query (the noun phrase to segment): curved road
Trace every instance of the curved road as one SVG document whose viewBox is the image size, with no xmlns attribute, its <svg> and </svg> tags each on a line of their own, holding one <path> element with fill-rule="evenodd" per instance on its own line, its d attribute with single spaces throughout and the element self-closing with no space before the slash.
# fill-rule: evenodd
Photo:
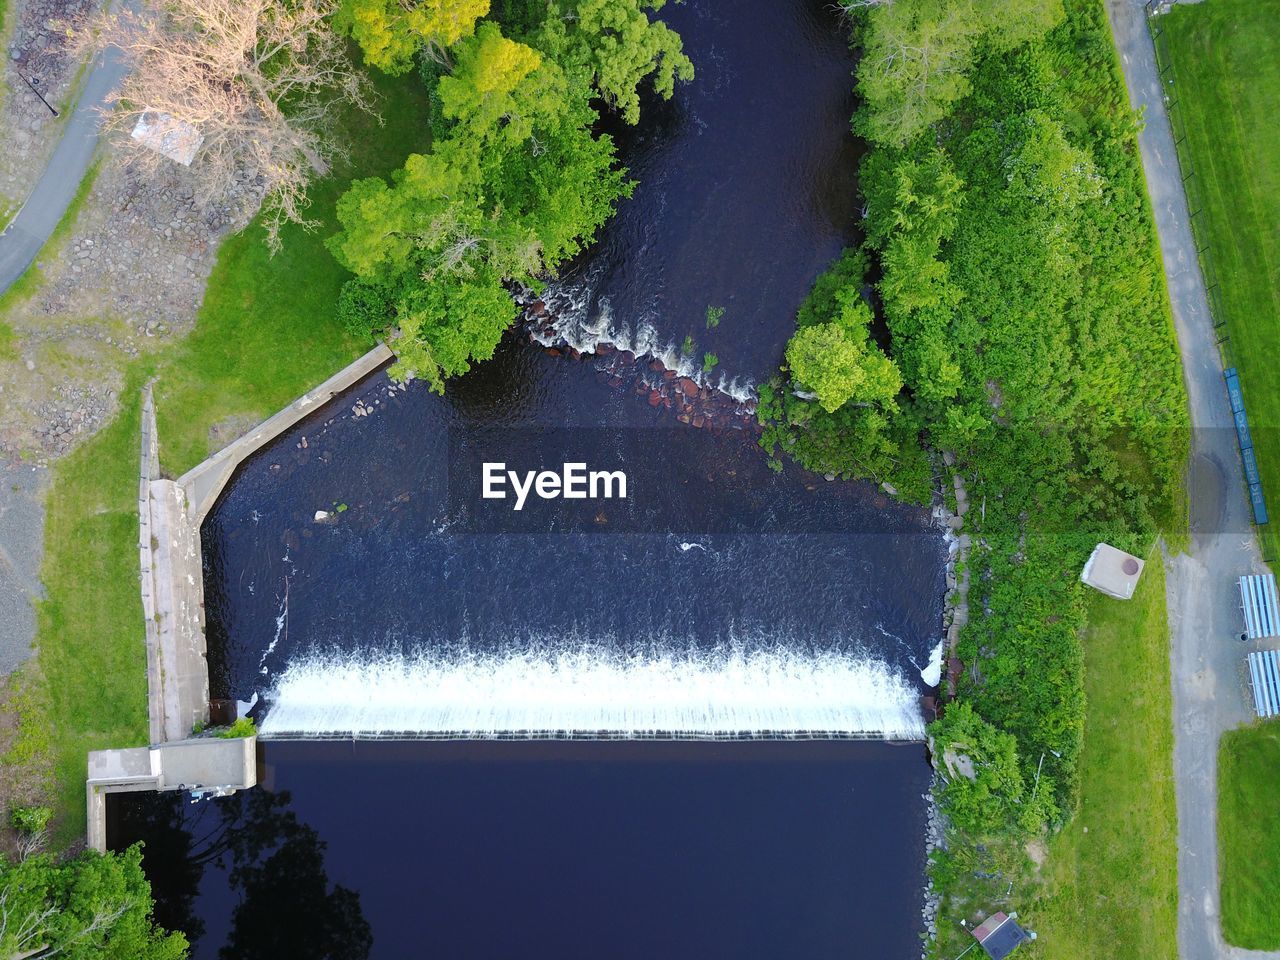
<svg viewBox="0 0 1280 960">
<path fill-rule="evenodd" d="M 1226 945 L 1221 935 L 1216 831 L 1218 743 L 1222 733 L 1252 719 L 1243 672 L 1244 655 L 1258 645 L 1239 642 L 1242 620 L 1236 581 L 1241 574 L 1266 572 L 1253 533 L 1234 426 L 1170 126 L 1142 0 L 1107 0 L 1107 9 L 1133 107 L 1145 110 L 1145 127 L 1138 138 L 1161 249 L 1183 363 L 1193 429 L 1189 486 L 1192 538 L 1190 552 L 1167 557 L 1167 600 L 1170 620 L 1174 723 L 1174 773 L 1178 815 L 1179 953 L 1182 960 L 1280 960 L 1280 952 L 1248 951 Z"/>
<path fill-rule="evenodd" d="M 7 290 L 35 259 L 66 211 L 90 165 L 97 143 L 108 95 L 117 87 L 124 74 L 121 53 L 111 48 L 96 59 L 85 81 L 71 116 L 67 121 L 60 140 L 47 166 L 25 204 L 0 237 L 0 294 Z M 14 95 L 29 95 L 29 91 L 14 91 Z"/>
</svg>

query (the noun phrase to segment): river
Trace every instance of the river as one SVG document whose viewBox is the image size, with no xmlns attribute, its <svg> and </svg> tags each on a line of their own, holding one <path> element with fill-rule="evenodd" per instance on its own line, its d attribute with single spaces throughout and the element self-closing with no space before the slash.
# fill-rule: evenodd
<svg viewBox="0 0 1280 960">
<path fill-rule="evenodd" d="M 260 917 L 244 904 L 303 890 L 349 922 L 335 956 L 795 956 L 918 956 L 928 767 L 923 750 L 922 675 L 939 640 L 946 543 L 929 511 L 897 504 L 870 484 L 831 482 L 790 465 L 775 474 L 759 449 L 749 413 L 753 389 L 777 367 L 798 306 L 817 274 L 855 237 L 857 145 L 848 130 L 852 63 L 839 22 L 822 3 L 757 0 L 728 9 L 710 0 L 665 6 L 699 73 L 669 104 L 646 101 L 640 126 L 617 132 L 622 157 L 640 184 L 592 249 L 541 297 L 530 323 L 510 332 L 495 357 L 438 395 L 374 375 L 280 438 L 243 466 L 204 526 L 206 606 L 213 695 L 240 701 L 261 722 L 264 786 L 250 795 L 189 805 L 167 798 L 112 800 L 112 844 L 146 838 L 163 917 L 197 932 L 195 956 L 281 956 L 324 955 L 300 932 L 294 954 L 262 930 L 325 930 L 303 904 Z M 626 498 L 501 500 L 482 497 L 483 464 L 498 462 L 520 474 L 573 462 L 626 475 Z M 256 845 L 200 849 L 210 829 L 257 839 Z M 695 340 L 697 361 L 679 355 L 685 337 Z M 707 307 L 725 308 L 719 324 L 706 324 Z M 703 352 L 720 361 L 704 374 Z"/>
</svg>

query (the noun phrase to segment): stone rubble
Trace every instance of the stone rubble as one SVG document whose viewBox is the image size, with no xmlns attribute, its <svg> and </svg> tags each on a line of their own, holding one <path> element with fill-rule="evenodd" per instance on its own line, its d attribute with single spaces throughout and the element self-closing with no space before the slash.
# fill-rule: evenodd
<svg viewBox="0 0 1280 960">
<path fill-rule="evenodd" d="M 25 82 L 33 81 L 39 93 L 57 109 L 69 107 L 80 64 L 67 56 L 65 32 L 58 28 L 61 21 L 74 19 L 97 7 L 95 0 L 10 0 L 7 21 L 13 25 L 3 52 L 3 80 L 6 93 L 0 101 L 0 224 L 19 208 L 43 170 L 63 127 Z"/>
<path fill-rule="evenodd" d="M 197 171 L 170 164 L 148 177 L 131 167 L 117 146 L 110 145 L 90 194 L 61 248 L 32 265 L 41 281 L 31 298 L 10 306 L 4 319 L 15 331 L 20 362 L 0 364 L 0 394 L 11 413 L 0 424 L 0 453 L 44 461 L 62 455 L 105 423 L 115 411 L 125 363 L 192 329 L 221 238 L 245 224 L 260 195 L 260 183 L 244 175 L 217 201 L 202 205 L 197 198 Z"/>
<path fill-rule="evenodd" d="M 526 312 L 525 325 L 531 345 L 542 345 L 550 340 L 554 344 L 543 348 L 550 356 L 593 362 L 600 378 L 616 389 L 628 388 L 646 399 L 649 406 L 673 412 L 678 421 L 696 428 L 758 431 L 755 400 L 741 401 L 720 390 L 704 385 L 665 366 L 661 360 L 636 356 L 631 351 L 600 343 L 593 353 L 582 353 L 557 337 L 552 318 L 541 301 L 534 301 Z"/>
</svg>

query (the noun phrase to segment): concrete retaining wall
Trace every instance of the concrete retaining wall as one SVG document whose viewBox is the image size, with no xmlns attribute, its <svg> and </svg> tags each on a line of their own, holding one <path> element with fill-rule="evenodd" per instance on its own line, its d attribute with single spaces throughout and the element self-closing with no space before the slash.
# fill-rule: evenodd
<svg viewBox="0 0 1280 960">
<path fill-rule="evenodd" d="M 214 737 L 192 738 L 192 731 L 209 722 L 209 685 L 205 631 L 201 525 L 240 463 L 340 393 L 392 361 L 393 353 L 381 344 L 175 481 L 161 478 L 154 401 L 150 383 L 143 391 L 138 507 L 139 527 L 140 590 L 144 614 L 148 675 L 149 736 L 152 746 L 90 752 L 88 759 L 86 789 L 89 847 L 102 851 L 106 848 L 105 796 L 111 792 L 184 790 L 222 795 L 256 785 L 256 737 L 227 740 Z"/>
<path fill-rule="evenodd" d="M 363 356 L 179 478 L 178 482 L 186 490 L 191 510 L 198 526 L 205 518 L 238 466 L 259 449 L 318 409 L 334 397 L 393 360 L 395 354 L 381 343 Z"/>
</svg>

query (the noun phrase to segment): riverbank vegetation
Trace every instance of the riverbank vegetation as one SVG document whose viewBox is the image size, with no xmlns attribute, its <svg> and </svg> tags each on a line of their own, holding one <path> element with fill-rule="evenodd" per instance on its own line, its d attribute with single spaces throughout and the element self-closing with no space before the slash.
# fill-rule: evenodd
<svg viewBox="0 0 1280 960">
<path fill-rule="evenodd" d="M 13 863 L 0 861 L 0 956 L 33 960 L 56 957 L 85 960 L 180 960 L 187 956 L 188 945 L 185 936 L 155 927 L 151 918 L 153 903 L 150 886 L 141 869 L 142 849 L 136 845 L 123 853 L 102 855 L 91 852 L 62 862 L 44 855 L 34 855 Z"/>
<path fill-rule="evenodd" d="M 411 151 L 427 149 L 426 96 L 416 81 L 374 79 L 382 125 L 361 110 L 345 112 L 338 130 L 351 149 L 350 161 L 311 187 L 309 215 L 322 225 L 312 233 L 295 224 L 282 227 L 282 251 L 272 257 L 264 241 L 266 228 L 260 221 L 223 243 L 193 332 L 184 340 L 130 363 L 121 392 L 121 412 L 110 425 L 54 465 L 46 506 L 45 552 L 40 574 L 47 596 L 37 607 L 37 656 L 16 676 L 20 732 L 4 761 L 40 772 L 55 813 L 51 840 L 63 848 L 83 835 L 85 762 L 87 750 L 145 744 L 147 716 L 142 610 L 137 588 L 137 475 L 141 386 L 154 375 L 162 465 L 167 475 L 181 474 L 242 430 L 269 415 L 358 356 L 366 347 L 344 333 L 334 305 L 348 273 L 324 250 L 324 236 L 336 229 L 335 204 L 354 176 L 387 174 Z"/>
<path fill-rule="evenodd" d="M 1078 573 L 1097 541 L 1144 555 L 1160 528 L 1181 531 L 1188 423 L 1178 355 L 1136 144 L 1137 119 L 1129 107 L 1101 3 L 1069 0 L 1062 5 L 1002 0 L 966 17 L 961 5 L 899 0 L 855 13 L 860 104 L 853 126 L 873 142 L 860 168 L 866 240 L 819 281 L 799 320 L 782 379 L 761 397 L 766 447 L 790 453 L 810 468 L 883 481 L 916 500 L 927 497 L 943 464 L 966 479 L 970 617 L 953 652 L 962 662 L 949 715 L 934 728 L 936 749 L 979 754 L 997 775 L 968 777 L 961 766 L 943 778 L 938 800 L 952 818 L 950 849 L 934 867 L 944 900 L 938 949 L 945 955 L 965 913 L 960 891 L 976 874 L 1015 880 L 1030 873 L 1022 845 L 1069 821 L 1080 805 L 1082 740 L 1087 718 L 1082 634 L 1090 606 Z M 901 377 L 902 390 L 842 398 L 851 366 L 847 348 L 799 352 L 814 338 L 811 329 L 833 323 L 885 372 Z M 872 281 L 878 323 L 852 322 Z M 1005 763 L 1011 741 L 1017 763 Z"/>
<path fill-rule="evenodd" d="M 349 330 L 367 337 L 395 335 L 393 376 L 423 377 L 439 392 L 446 378 L 467 372 L 472 362 L 489 358 L 518 313 L 510 287 L 536 288 L 589 242 L 632 186 L 617 163 L 612 138 L 594 131 L 600 116 L 592 103 L 601 102 L 633 124 L 639 121 L 639 86 L 647 80 L 661 97 L 671 97 L 676 80 L 691 80 L 693 71 L 677 34 L 645 13 L 663 0 L 578 0 L 574 3 L 512 4 L 495 20 L 477 21 L 489 8 L 485 2 L 405 9 L 381 0 L 347 0 L 340 16 L 372 64 L 395 74 L 407 71 L 415 54 L 425 57 L 423 75 L 431 88 L 436 139 L 431 153 L 411 155 L 389 184 L 380 177 L 357 181 L 338 204 L 343 231 L 329 242 L 334 256 L 357 276 L 344 287 L 339 309 Z"/>
<path fill-rule="evenodd" d="M 1219 801 L 1218 830 L 1223 936 L 1230 944 L 1253 950 L 1280 950 L 1280 913 L 1275 906 L 1280 902 L 1280 807 L 1276 803 L 1276 773 L 1280 768 L 1280 722 L 1273 720 L 1225 733 L 1219 747 L 1218 784 Z"/>
<path fill-rule="evenodd" d="M 1193 225 L 1206 270 L 1216 322 L 1224 324 L 1228 361 L 1239 369 L 1265 495 L 1272 511 L 1280 510 L 1280 371 L 1271 357 L 1280 328 L 1280 153 L 1280 132 L 1273 120 L 1280 106 L 1280 3 L 1226 0 L 1205 5 L 1176 5 L 1156 22 L 1162 32 L 1158 45 L 1171 99 L 1170 114 L 1179 135 Z M 1280 525 L 1273 523 L 1257 528 L 1267 560 L 1280 561 Z"/>
</svg>

